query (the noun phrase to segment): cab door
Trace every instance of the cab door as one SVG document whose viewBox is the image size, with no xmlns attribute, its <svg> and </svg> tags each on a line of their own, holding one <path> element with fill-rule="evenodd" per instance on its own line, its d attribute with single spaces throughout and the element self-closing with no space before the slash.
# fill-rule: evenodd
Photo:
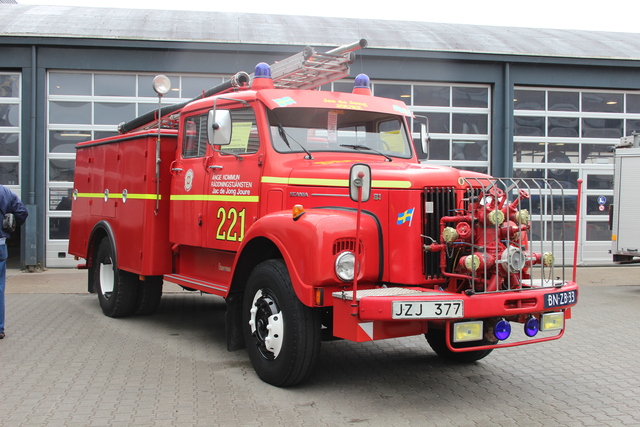
<svg viewBox="0 0 640 427">
<path fill-rule="evenodd" d="M 230 109 L 232 131 L 231 144 L 220 146 L 209 146 L 206 164 L 207 171 L 206 225 L 206 247 L 227 251 L 237 251 L 248 229 L 258 219 L 262 154 L 255 113 L 252 108 Z"/>
<path fill-rule="evenodd" d="M 171 185 L 170 214 L 170 241 L 179 244 L 200 247 L 206 244 L 205 231 L 205 188 L 208 184 L 209 173 L 206 167 L 207 139 L 206 125 L 207 121 L 206 113 L 187 117 L 185 120 L 176 155 L 176 160 L 170 165 L 172 178 Z"/>
</svg>

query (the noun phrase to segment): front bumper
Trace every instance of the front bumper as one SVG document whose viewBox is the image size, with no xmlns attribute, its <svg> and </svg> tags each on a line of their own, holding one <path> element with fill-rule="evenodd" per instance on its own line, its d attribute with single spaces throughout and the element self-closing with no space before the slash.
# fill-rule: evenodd
<svg viewBox="0 0 640 427">
<path fill-rule="evenodd" d="M 452 323 L 471 320 L 504 318 L 519 321 L 531 315 L 539 315 L 546 312 L 564 312 L 564 319 L 570 318 L 570 308 L 577 303 L 578 287 L 576 283 L 568 281 L 559 283 L 556 287 L 527 288 L 523 290 L 486 293 L 466 294 L 446 292 L 422 288 L 379 288 L 358 291 L 355 300 L 351 291 L 336 292 L 332 294 L 334 298 L 334 335 L 343 338 L 359 342 L 426 333 L 430 325 L 446 326 L 447 331 Z M 538 341 L 560 338 L 556 336 L 531 340 Z M 428 311 L 433 306 L 439 306 L 435 311 Z M 414 304 L 418 309 L 409 309 Z"/>
</svg>

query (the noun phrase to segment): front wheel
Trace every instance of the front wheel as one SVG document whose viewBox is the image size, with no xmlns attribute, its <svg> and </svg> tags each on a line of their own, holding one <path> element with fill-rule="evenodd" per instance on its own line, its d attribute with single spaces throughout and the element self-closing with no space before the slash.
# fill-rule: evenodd
<svg viewBox="0 0 640 427">
<path fill-rule="evenodd" d="M 137 277 L 131 273 L 118 269 L 115 259 L 115 252 L 109 239 L 105 237 L 99 245 L 95 262 L 92 268 L 91 276 L 94 281 L 93 288 L 98 294 L 100 305 L 104 314 L 109 317 L 123 317 L 131 314 L 136 307 L 137 281 Z"/>
<path fill-rule="evenodd" d="M 484 350 L 479 350 L 464 352 L 454 352 L 448 348 L 446 341 L 445 331 L 438 329 L 430 329 L 425 335 L 426 339 L 433 350 L 442 358 L 448 361 L 459 363 L 471 363 L 479 360 L 489 355 L 492 351 L 492 349 Z"/>
<path fill-rule="evenodd" d="M 243 331 L 248 354 L 255 371 L 262 380 L 270 384 L 283 387 L 296 385 L 308 378 L 316 364 L 319 357 L 321 337 L 321 328 L 319 312 L 301 303 L 294 292 L 286 266 L 282 260 L 268 260 L 257 266 L 252 272 L 248 280 L 243 301 Z"/>
</svg>

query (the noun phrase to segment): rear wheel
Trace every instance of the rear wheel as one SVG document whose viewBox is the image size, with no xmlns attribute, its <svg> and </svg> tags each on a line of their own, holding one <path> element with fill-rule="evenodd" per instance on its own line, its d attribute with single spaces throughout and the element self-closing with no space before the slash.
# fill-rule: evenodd
<svg viewBox="0 0 640 427">
<path fill-rule="evenodd" d="M 430 329 L 425 336 L 432 349 L 442 358 L 448 361 L 459 363 L 470 363 L 481 359 L 489 355 L 492 351 L 492 349 L 484 350 L 479 350 L 464 352 L 455 352 L 448 348 L 446 341 L 445 331 L 440 329 Z"/>
<path fill-rule="evenodd" d="M 113 317 L 122 317 L 132 314 L 136 306 L 137 282 L 137 278 L 134 274 L 118 269 L 115 260 L 115 252 L 109 239 L 105 238 L 101 242 L 98 248 L 97 254 L 91 275 L 94 281 L 93 289 L 98 293 L 99 302 L 103 312 L 106 316 Z"/>
<path fill-rule="evenodd" d="M 301 303 L 294 292 L 285 263 L 280 260 L 268 260 L 257 266 L 249 277 L 243 301 L 243 332 L 248 353 L 255 371 L 263 381 L 276 386 L 290 386 L 298 384 L 308 378 L 316 364 L 319 356 L 321 337 L 321 329 L 319 312 Z"/>
</svg>

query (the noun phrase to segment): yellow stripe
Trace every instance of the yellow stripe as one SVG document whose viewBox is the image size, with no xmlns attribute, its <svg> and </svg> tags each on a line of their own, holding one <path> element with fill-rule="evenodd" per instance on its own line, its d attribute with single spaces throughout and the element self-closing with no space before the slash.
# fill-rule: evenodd
<svg viewBox="0 0 640 427">
<path fill-rule="evenodd" d="M 129 199 L 134 199 L 151 200 L 162 199 L 162 195 L 150 194 L 127 194 L 126 198 Z"/>
<path fill-rule="evenodd" d="M 151 200 L 162 199 L 162 195 L 150 194 L 135 194 L 129 193 L 126 195 L 126 199 L 134 199 Z M 104 199 L 105 195 L 104 193 L 78 193 L 75 197 L 82 198 L 97 198 Z M 111 199 L 118 199 L 124 196 L 120 193 L 109 193 L 108 198 Z"/>
<path fill-rule="evenodd" d="M 78 193 L 77 192 L 76 197 L 81 198 L 104 198 L 104 193 Z"/>
<path fill-rule="evenodd" d="M 337 187 L 348 187 L 349 183 L 348 179 L 325 179 L 303 178 L 297 178 L 275 177 L 263 176 L 261 182 L 266 183 L 293 185 L 313 185 Z M 411 181 L 372 180 L 372 187 L 379 188 L 398 188 L 403 189 L 411 188 Z"/>
<path fill-rule="evenodd" d="M 261 182 L 266 183 L 284 184 L 288 184 L 288 178 L 284 177 L 276 177 L 264 176 L 261 178 Z"/>
<path fill-rule="evenodd" d="M 203 195 L 172 195 L 170 200 L 175 201 L 211 201 L 234 202 L 259 202 L 259 196 L 244 196 L 222 195 Z"/>
<path fill-rule="evenodd" d="M 411 181 L 402 181 L 380 180 L 372 180 L 372 187 L 379 188 L 405 188 L 403 189 L 411 188 Z"/>
</svg>

